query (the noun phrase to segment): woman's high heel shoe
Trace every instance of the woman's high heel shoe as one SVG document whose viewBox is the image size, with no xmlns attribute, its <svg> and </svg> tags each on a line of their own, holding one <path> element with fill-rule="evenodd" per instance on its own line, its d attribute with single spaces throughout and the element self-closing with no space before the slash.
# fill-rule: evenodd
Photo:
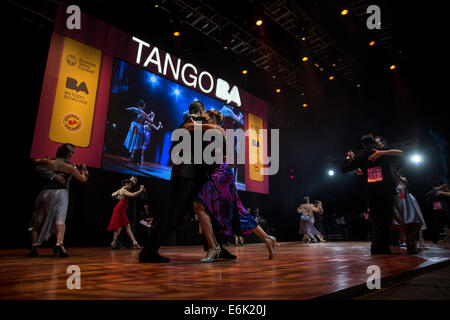
<svg viewBox="0 0 450 320">
<path fill-rule="evenodd" d="M 206 256 L 202 259 L 201 260 L 202 263 L 210 263 L 217 257 L 218 259 L 221 251 L 221 247 L 219 246 L 215 248 L 210 248 L 207 252 Z"/>
<path fill-rule="evenodd" d="M 134 243 L 136 244 L 133 244 L 131 248 L 134 249 L 141 249 L 142 248 L 138 243 Z"/>
<path fill-rule="evenodd" d="M 280 246 L 275 237 L 271 236 L 268 237 L 269 241 L 266 242 L 266 245 L 269 250 L 269 255 L 268 259 L 271 260 L 274 258 L 275 254 L 275 246 Z"/>
<path fill-rule="evenodd" d="M 58 255 L 63 258 L 67 258 L 68 257 L 68 253 L 63 244 L 59 244 L 61 245 L 55 245 L 54 248 L 54 255 L 56 256 Z"/>
</svg>

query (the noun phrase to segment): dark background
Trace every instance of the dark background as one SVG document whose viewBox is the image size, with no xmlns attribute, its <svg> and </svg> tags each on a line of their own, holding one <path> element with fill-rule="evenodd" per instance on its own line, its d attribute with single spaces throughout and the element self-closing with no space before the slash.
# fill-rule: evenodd
<svg viewBox="0 0 450 320">
<path fill-rule="evenodd" d="M 414 147 L 424 155 L 425 161 L 421 166 L 406 165 L 404 172 L 410 183 L 410 190 L 420 202 L 428 220 L 428 209 L 424 202 L 425 193 L 431 188 L 431 179 L 442 175 L 438 167 L 437 154 L 428 133 L 432 129 L 448 140 L 448 66 L 446 43 L 446 11 L 439 0 L 415 5 L 408 1 L 392 1 L 387 4 L 396 24 L 397 45 L 409 58 L 400 60 L 384 50 L 366 46 L 370 37 L 364 25 L 349 19 L 343 20 L 339 13 L 346 1 L 303 1 L 299 2 L 329 34 L 347 48 L 361 63 L 360 87 L 338 76 L 332 81 L 328 81 L 326 76 L 310 70 L 306 65 L 304 71 L 321 92 L 318 96 L 301 96 L 295 91 L 247 62 L 196 31 L 184 25 L 181 38 L 173 38 L 170 17 L 155 10 L 151 2 L 130 0 L 126 2 L 90 1 L 72 1 L 84 11 L 108 23 L 140 38 L 150 40 L 157 46 L 239 86 L 271 103 L 270 128 L 280 128 L 280 171 L 276 176 L 270 177 L 270 195 L 240 192 L 245 207 L 259 207 L 262 214 L 276 230 L 276 236 L 282 241 L 298 241 L 298 215 L 295 210 L 304 194 L 323 201 L 328 221 L 333 227 L 332 214 L 345 215 L 353 222 L 349 231 L 351 239 L 365 239 L 358 218 L 363 206 L 360 178 L 351 173 L 346 175 L 339 173 L 339 161 L 326 161 L 329 156 L 343 154 L 349 149 L 359 150 L 359 137 L 369 132 L 386 137 L 390 143 L 413 141 Z M 12 5 L 4 1 L 0 13 L 2 36 L 2 127 L 4 139 L 3 214 L 0 244 L 1 248 L 24 247 L 28 245 L 27 225 L 32 213 L 37 187 L 29 155 L 51 34 L 51 22 Z M 74 182 L 71 189 L 70 207 L 67 222 L 66 244 L 70 246 L 79 245 L 107 245 L 112 238 L 106 229 L 114 204 L 109 194 L 116 189 L 124 175 L 90 168 L 91 178 L 85 186 Z M 296 53 L 289 37 L 265 18 L 263 38 L 274 47 L 298 60 L 302 55 Z M 142 181 L 148 186 L 152 212 L 156 215 L 161 213 L 168 198 L 170 186 L 167 181 L 149 178 Z M 249 1 L 238 1 L 234 7 L 231 1 L 223 1 L 223 12 L 244 23 L 250 19 L 255 6 Z M 332 166 L 337 174 L 331 179 L 326 173 Z M 245 76 L 240 73 L 243 65 L 250 71 Z M 391 71 L 387 66 L 397 63 L 397 70 Z M 274 92 L 276 87 L 282 88 L 281 95 Z M 304 102 L 308 102 L 308 108 L 299 107 Z M 294 180 L 289 178 L 293 169 Z"/>
</svg>

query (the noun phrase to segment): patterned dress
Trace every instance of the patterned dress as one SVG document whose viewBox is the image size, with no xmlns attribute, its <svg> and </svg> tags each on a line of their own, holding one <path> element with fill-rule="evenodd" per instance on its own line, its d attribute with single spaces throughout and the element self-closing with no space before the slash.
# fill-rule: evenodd
<svg viewBox="0 0 450 320">
<path fill-rule="evenodd" d="M 209 179 L 202 188 L 197 197 L 205 206 L 208 210 L 211 217 L 217 221 L 220 225 L 224 234 L 229 236 L 237 232 L 233 229 L 233 218 L 238 218 L 240 229 L 242 233 L 250 233 L 250 230 L 258 226 L 257 222 L 253 217 L 244 207 L 238 195 L 233 176 L 233 172 L 230 166 L 224 163 L 219 166 L 212 172 L 210 181 Z"/>
</svg>

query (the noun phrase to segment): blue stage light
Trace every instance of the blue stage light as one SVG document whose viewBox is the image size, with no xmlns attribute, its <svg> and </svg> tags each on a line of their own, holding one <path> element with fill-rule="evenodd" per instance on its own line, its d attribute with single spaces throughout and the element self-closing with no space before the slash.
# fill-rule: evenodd
<svg viewBox="0 0 450 320">
<path fill-rule="evenodd" d="M 156 83 L 157 81 L 157 80 L 156 76 L 152 75 L 150 78 L 150 80 L 152 83 Z"/>
<path fill-rule="evenodd" d="M 180 95 L 180 91 L 177 87 L 174 91 L 174 94 L 178 96 Z"/>
</svg>

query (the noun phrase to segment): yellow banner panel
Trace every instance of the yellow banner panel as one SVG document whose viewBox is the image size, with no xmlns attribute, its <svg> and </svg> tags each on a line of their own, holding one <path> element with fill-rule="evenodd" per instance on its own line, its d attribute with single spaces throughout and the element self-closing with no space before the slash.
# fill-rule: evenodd
<svg viewBox="0 0 450 320">
<path fill-rule="evenodd" d="M 90 143 L 96 96 L 100 67 L 101 57 L 102 53 L 98 50 L 72 39 L 65 37 L 63 52 L 61 58 L 59 74 L 50 128 L 49 137 L 52 141 L 60 143 L 70 143 L 76 146 L 83 147 L 88 147 Z"/>
<path fill-rule="evenodd" d="M 262 173 L 263 168 L 262 159 L 260 159 L 260 154 L 264 154 L 263 151 L 264 144 L 263 143 L 263 138 L 259 131 L 263 129 L 263 119 L 259 117 L 249 113 L 248 116 L 249 142 L 249 178 L 254 181 L 264 181 L 264 177 Z"/>
</svg>

